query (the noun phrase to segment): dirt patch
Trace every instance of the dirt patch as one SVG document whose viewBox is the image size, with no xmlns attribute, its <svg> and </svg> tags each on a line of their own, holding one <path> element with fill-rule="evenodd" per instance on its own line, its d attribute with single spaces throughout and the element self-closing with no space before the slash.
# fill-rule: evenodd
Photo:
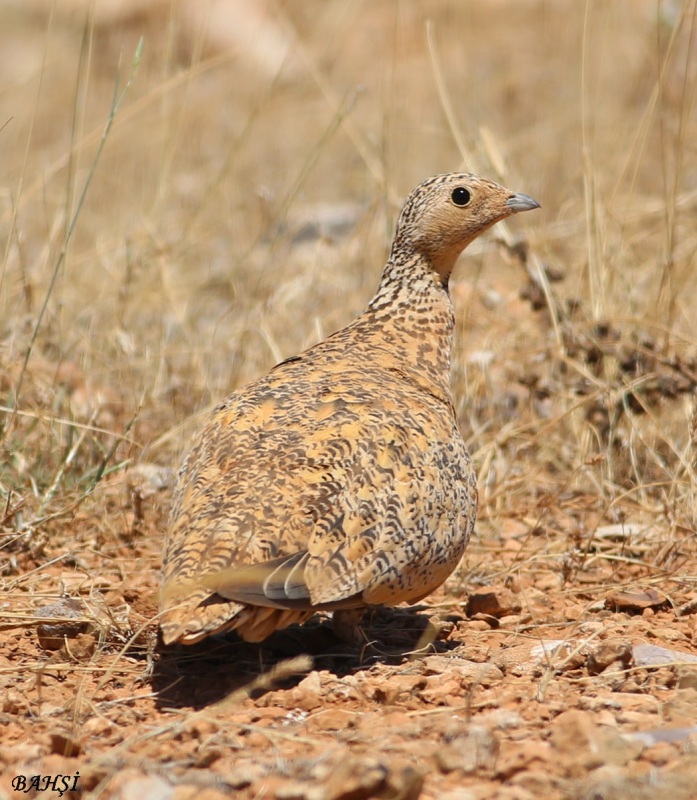
<svg viewBox="0 0 697 800">
<path fill-rule="evenodd" d="M 643 568 L 639 576 L 630 556 L 617 562 L 601 555 L 565 582 L 557 564 L 551 569 L 541 537 L 516 535 L 497 544 L 500 565 L 508 575 L 481 588 L 463 590 L 457 577 L 417 609 L 376 610 L 366 621 L 366 647 L 351 650 L 334 639 L 329 622 L 318 617 L 305 626 L 278 633 L 261 646 L 242 643 L 233 635 L 190 647 L 158 648 L 155 622 L 158 557 L 150 502 L 144 523 L 150 532 L 111 554 L 112 572 L 100 554 L 81 553 L 82 567 L 53 564 L 42 576 L 70 588 L 71 600 L 39 599 L 32 593 L 3 612 L 16 626 L 2 634 L 3 728 L 3 790 L 9 794 L 15 775 L 79 774 L 80 791 L 100 796 L 215 797 L 343 798 L 394 797 L 638 797 L 650 774 L 653 797 L 690 798 L 696 761 L 697 661 L 694 615 L 679 612 L 696 598 L 675 579 Z M 475 543 L 469 557 L 473 564 L 487 557 Z M 132 494 L 124 493 L 124 509 L 130 508 Z"/>
</svg>

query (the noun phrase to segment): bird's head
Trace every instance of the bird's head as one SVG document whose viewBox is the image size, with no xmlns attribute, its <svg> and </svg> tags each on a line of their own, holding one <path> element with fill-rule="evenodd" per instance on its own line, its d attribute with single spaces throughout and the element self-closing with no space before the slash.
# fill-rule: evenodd
<svg viewBox="0 0 697 800">
<path fill-rule="evenodd" d="M 464 248 L 483 232 L 496 223 L 516 213 L 537 208 L 540 204 L 525 194 L 513 192 L 492 181 L 468 173 L 450 173 L 429 178 L 417 187 L 408 198 L 398 219 L 391 260 L 408 259 L 416 255 L 423 256 L 446 284 L 456 260 Z"/>
</svg>

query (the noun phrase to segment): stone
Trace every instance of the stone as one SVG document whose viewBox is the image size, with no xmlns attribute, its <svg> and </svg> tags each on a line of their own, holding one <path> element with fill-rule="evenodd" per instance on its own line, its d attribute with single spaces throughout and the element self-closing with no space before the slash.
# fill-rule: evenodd
<svg viewBox="0 0 697 800">
<path fill-rule="evenodd" d="M 493 772 L 500 747 L 498 739 L 489 729 L 472 724 L 466 734 L 449 740 L 436 751 L 436 762 L 441 772 L 448 773 L 458 770 L 466 774 L 482 770 Z"/>
</svg>

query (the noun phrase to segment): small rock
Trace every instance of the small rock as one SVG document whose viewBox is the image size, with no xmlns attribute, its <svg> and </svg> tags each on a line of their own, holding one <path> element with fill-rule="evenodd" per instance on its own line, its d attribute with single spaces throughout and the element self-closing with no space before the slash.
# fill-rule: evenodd
<svg viewBox="0 0 697 800">
<path fill-rule="evenodd" d="M 499 622 L 497 618 L 493 616 L 487 614 L 477 613 L 470 618 L 472 622 L 480 623 L 484 623 L 487 629 L 491 629 L 495 630 L 499 628 Z"/>
<path fill-rule="evenodd" d="M 668 603 L 667 598 L 653 589 L 647 589 L 645 590 L 627 590 L 616 592 L 606 598 L 605 604 L 607 608 L 616 611 L 635 611 L 642 610 L 646 608 L 654 608 L 662 606 Z"/>
<path fill-rule="evenodd" d="M 327 800 L 367 800 L 378 796 L 378 794 L 386 785 L 389 771 L 385 765 L 374 759 L 346 759 L 340 763 L 324 788 L 323 797 Z"/>
<path fill-rule="evenodd" d="M 355 725 L 360 719 L 361 715 L 340 709 L 332 708 L 320 712 L 308 718 L 307 722 L 308 728 L 317 731 L 339 731 Z"/>
<path fill-rule="evenodd" d="M 486 687 L 493 685 L 503 680 L 504 674 L 496 665 L 487 663 L 481 663 L 464 660 L 453 669 L 460 682 L 461 687 L 469 687 L 474 684 L 480 685 Z"/>
<path fill-rule="evenodd" d="M 310 691 L 319 694 L 322 692 L 322 681 L 319 671 L 314 670 L 298 683 L 297 688 L 301 689 L 305 691 Z"/>
<path fill-rule="evenodd" d="M 692 654 L 678 651 L 655 645 L 641 643 L 634 646 L 633 651 L 634 664 L 637 666 L 657 666 L 679 662 L 697 663 L 697 656 Z"/>
<path fill-rule="evenodd" d="M 588 653 L 586 660 L 586 666 L 590 675 L 596 675 L 601 673 L 612 664 L 618 664 L 625 669 L 631 665 L 633 660 L 633 649 L 630 640 L 607 640 L 599 644 Z"/>
<path fill-rule="evenodd" d="M 458 705 L 461 701 L 460 694 L 460 682 L 449 676 L 431 676 L 427 687 L 421 693 L 421 697 L 428 702 L 436 704 L 449 705 L 452 698 L 457 698 Z"/>
<path fill-rule="evenodd" d="M 484 631 L 488 631 L 494 626 L 490 623 L 495 622 L 494 618 L 489 617 L 480 619 L 475 618 L 458 623 L 458 629 L 466 635 L 472 633 Z"/>
<path fill-rule="evenodd" d="M 667 625 L 660 625 L 655 623 L 651 625 L 649 634 L 654 638 L 672 643 L 687 643 L 689 640 L 688 636 L 681 630 L 673 626 Z"/>
<path fill-rule="evenodd" d="M 425 675 L 439 675 L 441 674 L 451 667 L 455 659 L 448 658 L 444 656 L 436 655 L 431 655 L 420 660 L 420 663 L 423 669 Z"/>
<path fill-rule="evenodd" d="M 41 648 L 50 651 L 59 650 L 63 645 L 66 638 L 73 639 L 88 630 L 89 623 L 85 618 L 85 614 L 81 601 L 69 598 L 64 598 L 55 603 L 35 609 L 35 616 L 42 619 L 50 620 L 37 625 L 37 637 Z"/>
<path fill-rule="evenodd" d="M 322 705 L 322 684 L 320 676 L 317 671 L 313 671 L 298 684 L 292 691 L 292 703 L 299 709 L 303 711 L 312 711 Z"/>
<path fill-rule="evenodd" d="M 445 773 L 452 772 L 458 770 L 466 774 L 482 769 L 493 771 L 499 751 L 499 741 L 490 730 L 481 726 L 472 725 L 465 735 L 452 739 L 437 750 L 436 755 L 436 761 L 440 770 Z"/>
<path fill-rule="evenodd" d="M 592 717 L 588 712 L 572 709 L 561 714 L 552 722 L 550 740 L 551 746 L 573 774 L 580 774 L 584 771 L 595 769 L 606 764 L 621 766 L 638 757 L 644 747 L 642 743 L 629 740 L 613 730 L 596 725 Z"/>
<path fill-rule="evenodd" d="M 553 720 L 551 726 L 550 742 L 553 748 L 564 761 L 575 760 L 582 769 L 594 769 L 601 766 L 604 762 L 599 752 L 600 738 L 598 729 L 589 713 L 573 709 L 562 713 Z"/>
<path fill-rule="evenodd" d="M 514 630 L 520 627 L 523 622 L 521 615 L 517 614 L 506 614 L 499 619 L 499 624 L 501 628 L 510 630 Z"/>
<path fill-rule="evenodd" d="M 481 614 L 499 619 L 506 616 L 518 614 L 522 608 L 520 600 L 512 591 L 504 587 L 494 591 L 479 591 L 469 595 L 466 612 L 469 617 Z"/>
</svg>

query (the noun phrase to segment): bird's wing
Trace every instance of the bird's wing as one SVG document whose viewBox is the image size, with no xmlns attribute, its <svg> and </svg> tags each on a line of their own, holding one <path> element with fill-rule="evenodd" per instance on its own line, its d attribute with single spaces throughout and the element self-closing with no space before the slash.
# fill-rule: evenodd
<svg viewBox="0 0 697 800">
<path fill-rule="evenodd" d="M 476 503 L 476 491 L 466 478 L 471 472 L 464 446 L 448 408 L 419 396 L 348 397 L 344 392 L 328 396 L 308 414 L 306 406 L 301 431 L 296 430 L 291 417 L 284 426 L 274 428 L 269 422 L 236 450 L 245 454 L 221 474 L 213 474 L 225 461 L 221 452 L 194 455 L 187 481 L 205 502 L 191 495 L 183 505 L 199 506 L 195 521 L 208 520 L 208 524 L 193 537 L 188 533 L 199 569 L 174 569 L 172 577 L 192 579 L 191 586 L 240 603 L 277 608 L 349 608 L 366 604 L 395 603 L 425 596 L 448 575 L 464 549 L 470 526 L 464 510 Z M 227 486 L 228 498 L 219 497 L 220 486 Z M 205 440 L 221 442 L 221 436 L 208 434 Z M 244 464 L 253 464 L 251 479 Z M 246 435 L 236 426 L 236 437 Z"/>
<path fill-rule="evenodd" d="M 400 602 L 420 599 L 442 583 L 461 557 L 471 528 L 466 509 L 473 510 L 476 503 L 476 489 L 468 479 L 471 472 L 468 455 L 449 409 L 434 404 L 428 398 L 410 404 L 408 411 L 388 407 L 393 401 L 382 398 L 383 419 L 378 429 L 367 431 L 352 478 L 337 498 L 338 512 L 325 528 L 317 525 L 308 544 L 308 559 L 303 573 L 314 604 L 334 603 L 359 593 L 364 603 L 394 605 Z"/>
</svg>

